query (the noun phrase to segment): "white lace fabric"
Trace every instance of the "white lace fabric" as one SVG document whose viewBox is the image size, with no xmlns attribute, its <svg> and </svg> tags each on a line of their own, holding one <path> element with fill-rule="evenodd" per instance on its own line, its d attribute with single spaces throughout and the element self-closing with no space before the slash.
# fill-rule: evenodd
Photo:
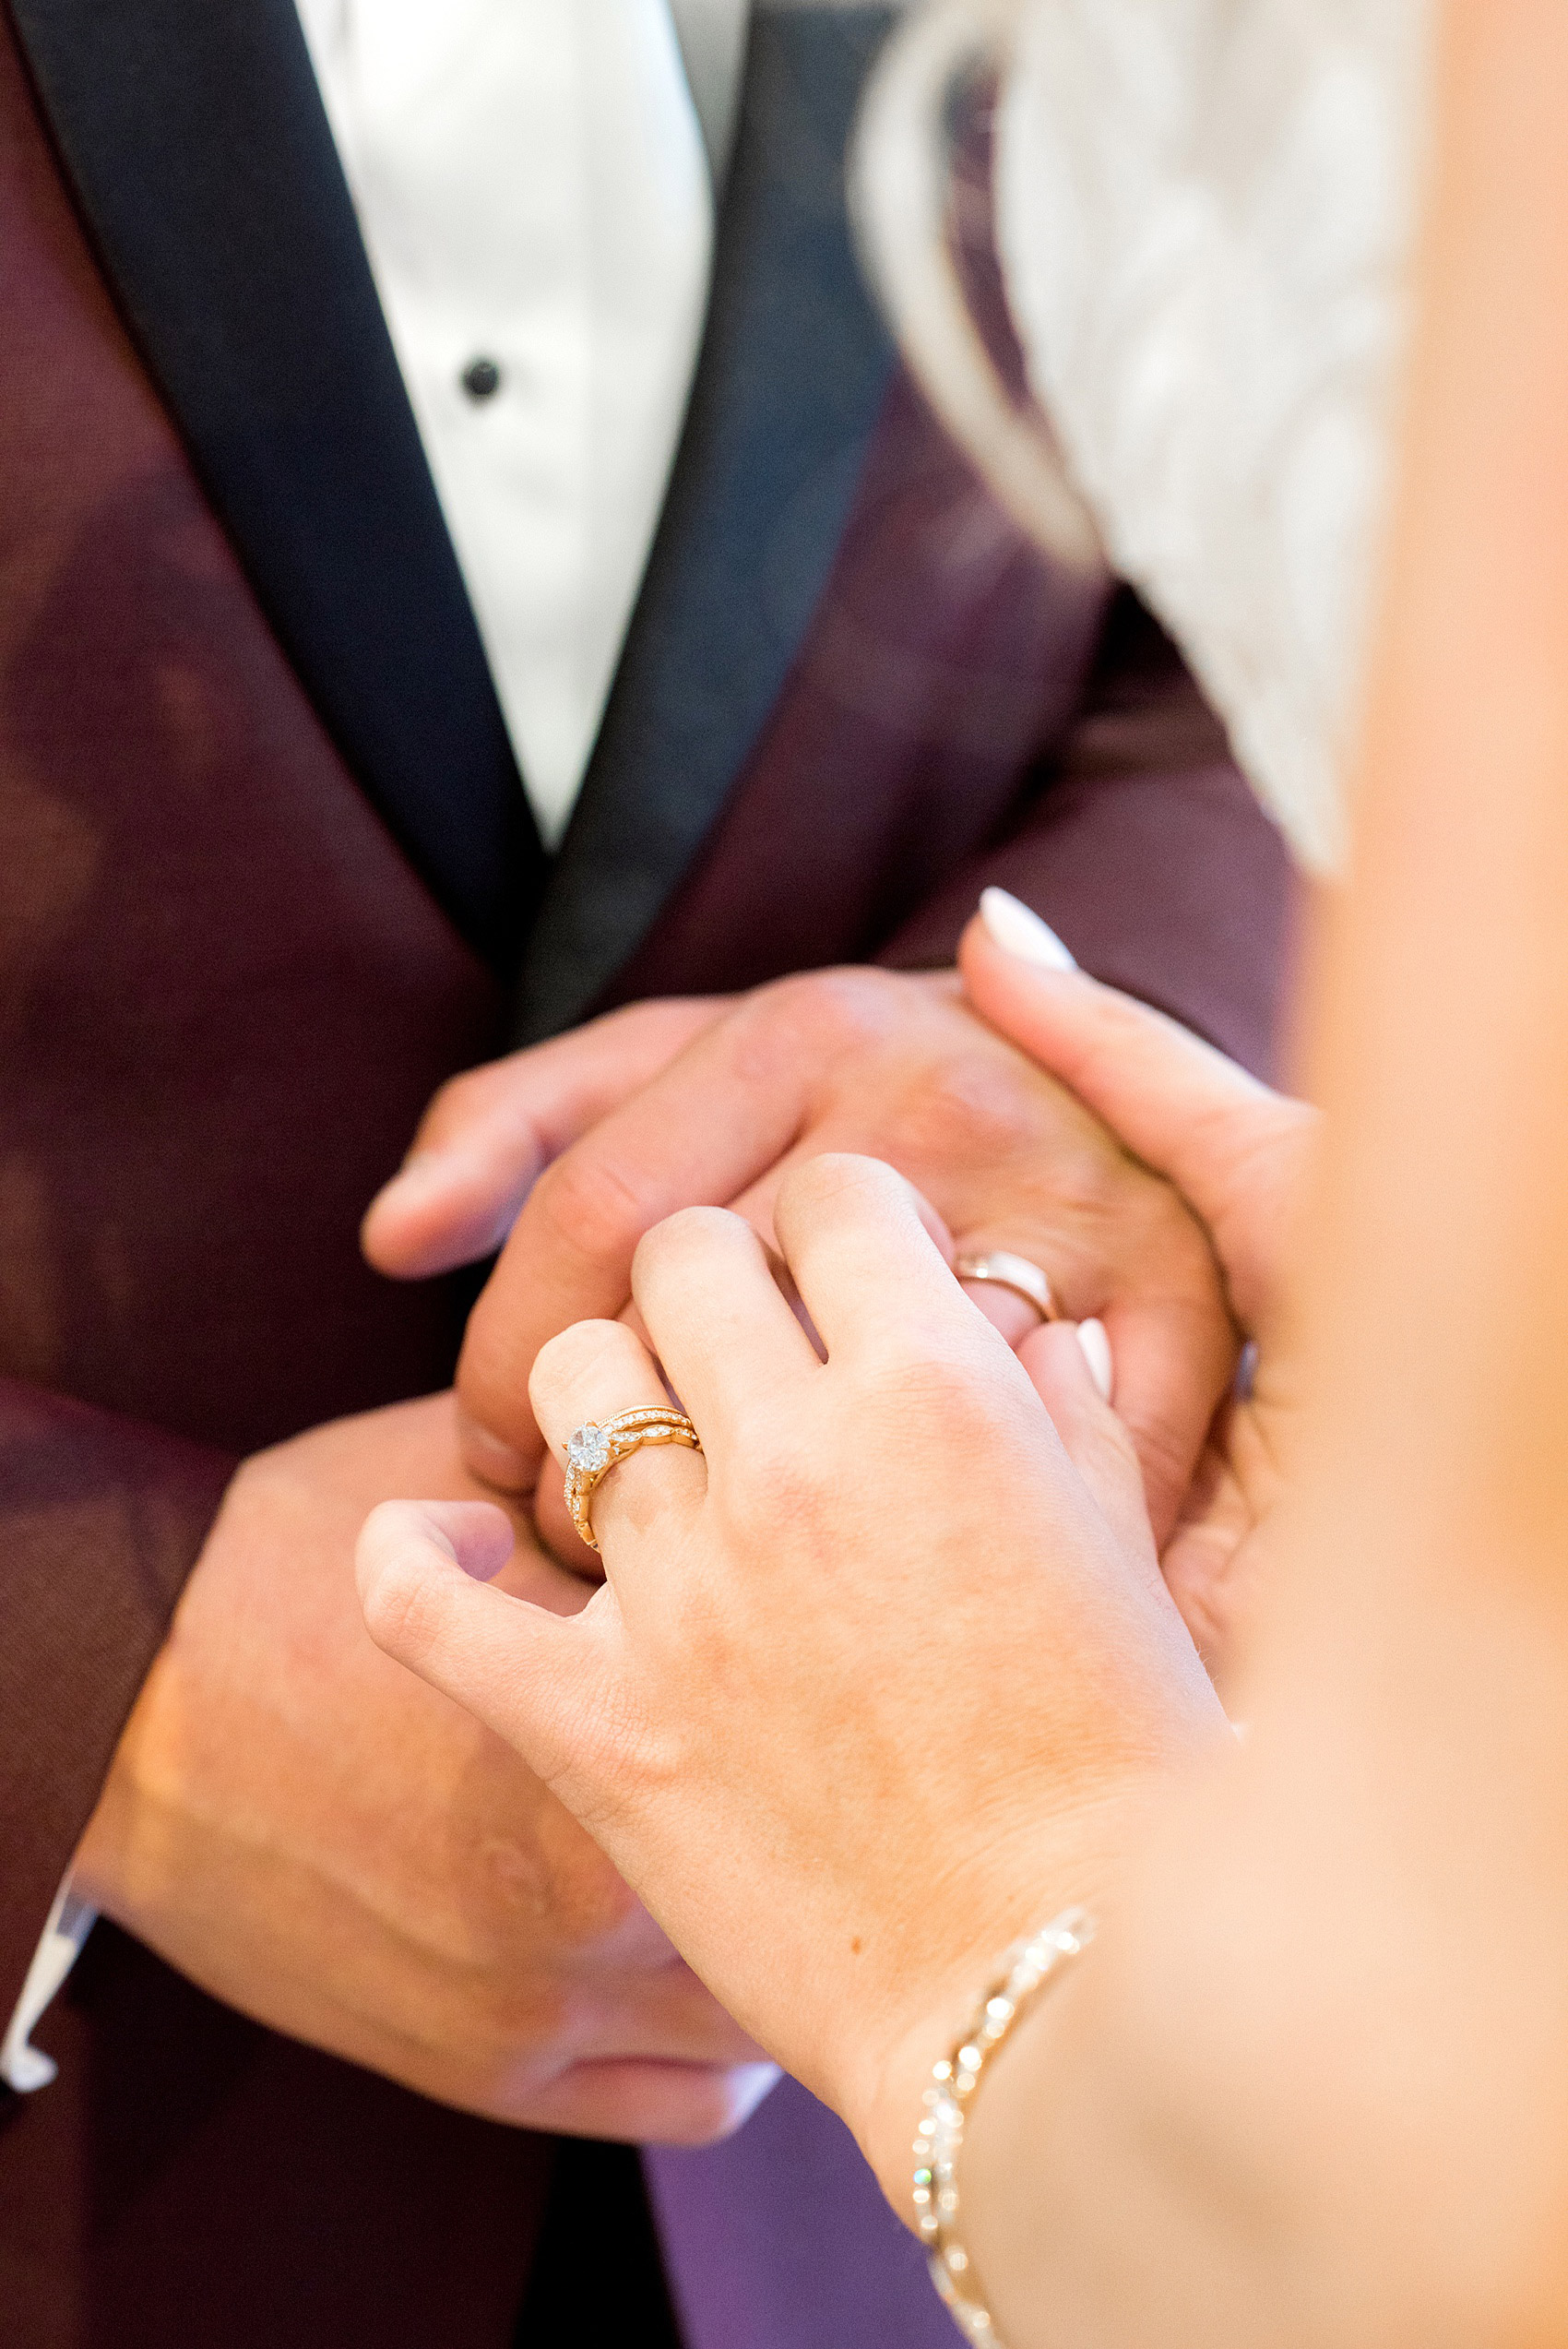
<svg viewBox="0 0 1568 2349">
<path fill-rule="evenodd" d="M 1032 378 L 1119 572 L 1136 584 L 1179 640 L 1229 728 L 1239 757 L 1306 866 L 1332 870 L 1345 850 L 1344 761 L 1354 725 L 1384 514 L 1425 149 L 1431 0 L 1027 0 L 998 120 L 997 199 L 1004 270 Z"/>
</svg>

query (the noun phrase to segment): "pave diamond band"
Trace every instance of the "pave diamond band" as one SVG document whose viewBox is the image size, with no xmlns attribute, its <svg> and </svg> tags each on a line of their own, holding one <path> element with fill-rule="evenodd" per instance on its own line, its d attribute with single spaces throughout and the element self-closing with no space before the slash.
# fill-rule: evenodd
<svg viewBox="0 0 1568 2349">
<path fill-rule="evenodd" d="M 603 1424 L 587 1422 L 569 1437 L 566 1447 L 565 1500 L 576 1528 L 584 1544 L 597 1551 L 600 1547 L 592 1529 L 591 1502 L 594 1490 L 609 1471 L 636 1449 L 651 1445 L 675 1445 L 699 1451 L 702 1444 L 691 1418 L 671 1405 L 629 1410 Z"/>
</svg>

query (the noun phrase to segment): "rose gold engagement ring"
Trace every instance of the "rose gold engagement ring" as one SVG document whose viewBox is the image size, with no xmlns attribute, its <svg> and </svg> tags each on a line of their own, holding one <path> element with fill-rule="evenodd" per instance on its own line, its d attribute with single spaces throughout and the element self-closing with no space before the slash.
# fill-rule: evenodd
<svg viewBox="0 0 1568 2349">
<path fill-rule="evenodd" d="M 591 1496 L 609 1471 L 640 1447 L 672 1444 L 701 1452 L 702 1445 L 692 1419 L 671 1405 L 629 1410 L 603 1424 L 587 1423 L 571 1434 L 566 1446 L 565 1499 L 575 1526 L 583 1542 L 597 1552 L 600 1546 L 591 1523 Z"/>
<path fill-rule="evenodd" d="M 1039 1314 L 1042 1322 L 1049 1323 L 1060 1318 L 1048 1277 L 1034 1262 L 1014 1253 L 997 1251 L 985 1254 L 960 1255 L 952 1267 L 958 1281 L 998 1285 L 1021 1297 Z"/>
</svg>

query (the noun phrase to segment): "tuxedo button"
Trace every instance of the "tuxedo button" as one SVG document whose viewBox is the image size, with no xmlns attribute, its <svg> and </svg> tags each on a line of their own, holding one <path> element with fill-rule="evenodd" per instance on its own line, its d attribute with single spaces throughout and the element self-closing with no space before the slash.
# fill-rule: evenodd
<svg viewBox="0 0 1568 2349">
<path fill-rule="evenodd" d="M 489 399 L 499 389 L 502 379 L 500 368 L 494 361 L 487 357 L 480 356 L 471 360 L 462 373 L 460 380 L 464 388 L 471 399 L 477 402 Z"/>
</svg>

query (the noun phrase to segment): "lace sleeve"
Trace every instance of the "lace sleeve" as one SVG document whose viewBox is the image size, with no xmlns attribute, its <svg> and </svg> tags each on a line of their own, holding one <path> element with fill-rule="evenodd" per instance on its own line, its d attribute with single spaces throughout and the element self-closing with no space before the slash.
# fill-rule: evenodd
<svg viewBox="0 0 1568 2349">
<path fill-rule="evenodd" d="M 1304 863 L 1321 870 L 1337 862 L 1343 843 L 1342 759 L 1355 712 L 1384 507 L 1425 143 L 1431 0 L 1039 0 L 1026 8 L 998 126 L 997 199 L 1007 283 L 1032 374 L 1114 560 L 1177 637 L 1230 729 L 1239 757 Z"/>
</svg>

